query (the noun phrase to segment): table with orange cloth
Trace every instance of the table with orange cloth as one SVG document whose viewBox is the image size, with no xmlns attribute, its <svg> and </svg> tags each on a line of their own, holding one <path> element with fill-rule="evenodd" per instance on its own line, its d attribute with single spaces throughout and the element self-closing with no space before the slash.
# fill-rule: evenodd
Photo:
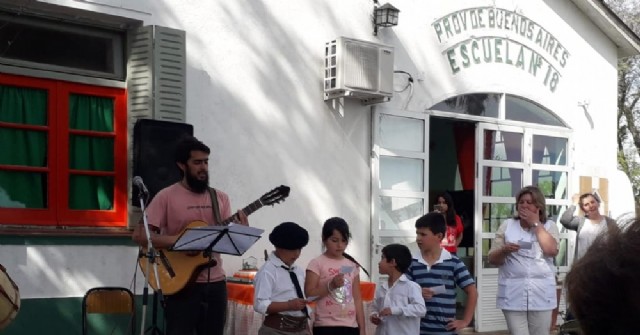
<svg viewBox="0 0 640 335">
<path fill-rule="evenodd" d="M 227 282 L 228 299 L 227 316 L 227 320 L 225 328 L 225 334 L 232 335 L 256 335 L 263 322 L 263 316 L 253 310 L 254 292 L 254 287 L 252 284 Z M 375 326 L 369 320 L 369 316 L 372 311 L 372 304 L 375 293 L 375 284 L 371 282 L 361 282 L 360 285 L 364 308 L 366 327 L 366 334 L 375 334 Z"/>
</svg>

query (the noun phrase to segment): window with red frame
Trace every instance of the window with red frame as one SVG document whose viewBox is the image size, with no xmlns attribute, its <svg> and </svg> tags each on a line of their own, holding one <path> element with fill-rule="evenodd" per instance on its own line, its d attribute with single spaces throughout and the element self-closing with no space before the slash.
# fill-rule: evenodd
<svg viewBox="0 0 640 335">
<path fill-rule="evenodd" d="M 111 88 L 0 74 L 0 225 L 33 225 L 99 227 L 125 227 L 127 211 L 127 173 L 126 166 L 127 150 L 126 95 L 124 89 Z"/>
</svg>

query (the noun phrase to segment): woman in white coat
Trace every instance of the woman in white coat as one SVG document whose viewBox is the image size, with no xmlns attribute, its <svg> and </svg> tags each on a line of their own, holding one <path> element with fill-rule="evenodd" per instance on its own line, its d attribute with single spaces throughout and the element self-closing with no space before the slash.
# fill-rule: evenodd
<svg viewBox="0 0 640 335">
<path fill-rule="evenodd" d="M 553 259 L 558 253 L 559 232 L 554 222 L 547 219 L 545 200 L 544 196 L 536 186 L 526 186 L 517 193 L 516 200 L 517 213 L 513 218 L 505 220 L 499 228 L 488 256 L 489 262 L 499 267 L 497 307 L 503 310 L 509 331 L 513 335 L 548 335 L 552 311 L 556 306 L 556 285 Z"/>
</svg>

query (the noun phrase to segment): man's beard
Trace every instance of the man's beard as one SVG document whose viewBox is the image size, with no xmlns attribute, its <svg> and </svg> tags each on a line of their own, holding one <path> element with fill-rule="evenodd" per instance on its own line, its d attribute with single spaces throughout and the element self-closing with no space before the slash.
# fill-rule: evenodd
<svg viewBox="0 0 640 335">
<path fill-rule="evenodd" d="M 208 173 L 205 180 L 201 180 L 195 177 L 192 174 L 188 173 L 186 174 L 185 174 L 188 187 L 194 192 L 197 193 L 203 193 L 208 190 L 209 186 L 209 182 Z"/>
</svg>

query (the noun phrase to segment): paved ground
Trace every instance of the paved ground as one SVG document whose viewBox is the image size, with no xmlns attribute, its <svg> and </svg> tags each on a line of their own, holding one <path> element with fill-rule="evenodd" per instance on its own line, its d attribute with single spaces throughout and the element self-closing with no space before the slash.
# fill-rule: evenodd
<svg viewBox="0 0 640 335">
<path fill-rule="evenodd" d="M 509 333 L 508 331 L 490 332 L 483 332 L 479 333 L 477 332 L 473 332 L 473 329 L 468 329 L 470 330 L 465 330 L 459 333 L 461 335 L 504 335 L 508 335 Z"/>
<path fill-rule="evenodd" d="M 508 331 L 488 332 L 473 332 L 473 329 L 466 329 L 468 330 L 464 330 L 458 334 L 463 335 L 509 335 L 509 333 Z M 557 331 L 553 331 L 555 332 L 550 332 L 551 335 L 553 335 L 557 334 Z"/>
</svg>

